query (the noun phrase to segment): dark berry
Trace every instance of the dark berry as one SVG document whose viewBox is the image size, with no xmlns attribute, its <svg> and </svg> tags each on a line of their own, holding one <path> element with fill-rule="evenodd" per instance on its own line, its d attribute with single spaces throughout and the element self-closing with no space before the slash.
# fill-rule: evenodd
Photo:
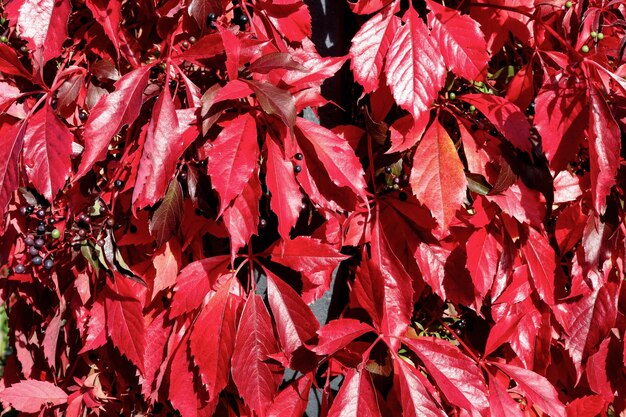
<svg viewBox="0 0 626 417">
<path fill-rule="evenodd" d="M 398 185 L 401 182 L 399 177 L 394 177 L 393 179 L 393 183 L 394 185 Z"/>
<path fill-rule="evenodd" d="M 103 239 L 99 239 L 98 241 L 97 239 L 97 245 L 101 247 L 103 247 L 105 245 L 105 241 Z"/>
<path fill-rule="evenodd" d="M 239 23 L 242 24 L 246 24 L 248 21 L 248 17 L 244 14 L 243 14 L 239 16 Z"/>
<path fill-rule="evenodd" d="M 498 133 L 496 129 L 491 129 L 489 132 L 490 135 L 495 137 L 496 135 L 497 137 Z"/>
<path fill-rule="evenodd" d="M 208 21 L 212 21 L 211 22 L 216 20 L 216 14 L 214 13 L 209 13 L 207 16 Z"/>
<path fill-rule="evenodd" d="M 37 227 L 37 234 L 41 235 L 45 233 L 46 229 L 45 223 L 44 225 L 39 224 Z"/>
<path fill-rule="evenodd" d="M 187 179 L 187 172 L 183 171 L 184 172 L 180 172 L 179 177 L 183 181 Z"/>
<path fill-rule="evenodd" d="M 478 130 L 478 126 L 476 124 L 472 124 L 470 127 L 471 130 L 474 131 Z"/>
<path fill-rule="evenodd" d="M 267 225 L 267 220 L 263 218 L 262 217 L 259 221 L 259 228 L 262 229 L 266 227 Z"/>
<path fill-rule="evenodd" d="M 29 249 L 29 253 L 31 256 L 35 256 L 39 255 L 39 251 L 36 247 L 32 246 Z"/>
<path fill-rule="evenodd" d="M 45 244 L 45 243 L 44 239 L 40 238 L 37 238 L 34 243 L 34 247 L 38 248 L 42 248 Z"/>
<path fill-rule="evenodd" d="M 297 174 L 301 172 L 302 171 L 302 167 L 298 165 L 295 165 L 294 168 L 294 172 Z"/>
<path fill-rule="evenodd" d="M 110 219 L 107 219 L 106 223 L 108 227 L 113 227 L 115 225 L 115 221 L 113 219 L 109 218 Z"/>
<path fill-rule="evenodd" d="M 392 168 L 388 166 L 384 168 L 384 172 L 387 174 L 391 174 L 392 172 Z"/>
<path fill-rule="evenodd" d="M 108 210 L 107 206 L 103 205 L 99 207 L 99 214 L 105 214 Z"/>
<path fill-rule="evenodd" d="M 124 182 L 123 181 L 118 179 L 114 181 L 114 187 L 118 189 L 120 189 L 124 186 Z"/>
<path fill-rule="evenodd" d="M 157 79 L 161 71 L 161 69 L 159 66 L 155 66 L 151 68 L 150 73 L 150 78 L 152 79 Z"/>
<path fill-rule="evenodd" d="M 24 243 L 28 246 L 33 246 L 35 243 L 34 238 L 29 236 L 25 238 Z"/>
<path fill-rule="evenodd" d="M 130 229 L 131 234 L 132 233 L 137 233 L 138 230 L 136 226 L 131 224 L 129 229 Z"/>
<path fill-rule="evenodd" d="M 190 36 L 189 39 L 189 43 L 194 44 L 197 40 L 195 36 Z"/>
<path fill-rule="evenodd" d="M 79 237 L 84 238 L 87 234 L 86 230 L 83 229 L 79 229 L 78 232 Z"/>
<path fill-rule="evenodd" d="M 58 99 L 55 98 L 51 100 L 51 103 L 50 103 L 53 110 L 56 110 L 58 106 Z"/>
<path fill-rule="evenodd" d="M 24 216 L 28 214 L 27 211 L 27 207 L 23 206 L 21 208 L 20 206 L 19 212 L 20 210 L 20 214 Z"/>
<path fill-rule="evenodd" d="M 170 80 L 169 83 L 169 87 L 172 89 L 176 88 L 177 83 L 176 82 L 175 80 Z"/>
<path fill-rule="evenodd" d="M 301 153 L 296 153 L 294 157 L 295 157 L 295 159 L 299 161 L 303 160 L 303 154 Z"/>
<path fill-rule="evenodd" d="M 31 205 L 29 205 L 26 210 L 27 210 L 27 214 L 32 214 L 34 210 L 34 207 Z"/>
<path fill-rule="evenodd" d="M 403 192 L 400 192 L 399 195 L 399 199 L 402 201 L 407 201 L 408 197 L 407 193 Z"/>
<path fill-rule="evenodd" d="M 48 225 L 54 225 L 56 222 L 57 221 L 53 218 L 49 218 L 47 221 Z"/>
<path fill-rule="evenodd" d="M 37 209 L 36 216 L 37 218 L 42 219 L 45 217 L 45 211 L 43 209 L 39 209 L 38 211 Z"/>
<path fill-rule="evenodd" d="M 42 265 L 43 261 L 42 257 L 40 256 L 34 256 L 32 260 L 33 265 L 39 266 Z"/>
<path fill-rule="evenodd" d="M 85 121 L 87 119 L 88 115 L 86 111 L 82 110 L 79 113 L 79 118 L 81 121 Z"/>
<path fill-rule="evenodd" d="M 28 47 L 26 45 L 22 45 L 20 48 L 20 52 L 24 53 L 28 53 Z"/>
<path fill-rule="evenodd" d="M 197 162 L 198 166 L 203 167 L 207 166 L 208 165 L 208 161 L 205 159 Z"/>
<path fill-rule="evenodd" d="M 90 223 L 91 219 L 88 215 L 84 214 L 82 214 L 79 216 L 79 220 L 84 223 Z"/>
<path fill-rule="evenodd" d="M 181 44 L 182 47 L 186 49 L 189 48 L 189 42 L 187 41 L 183 41 Z"/>
<path fill-rule="evenodd" d="M 48 270 L 52 269 L 54 265 L 54 261 L 53 260 L 48 258 L 48 259 L 45 260 L 43 264 L 44 268 Z"/>
<path fill-rule="evenodd" d="M 26 271 L 26 269 L 24 265 L 22 264 L 17 264 L 14 268 L 14 272 L 18 274 L 24 274 Z"/>
</svg>

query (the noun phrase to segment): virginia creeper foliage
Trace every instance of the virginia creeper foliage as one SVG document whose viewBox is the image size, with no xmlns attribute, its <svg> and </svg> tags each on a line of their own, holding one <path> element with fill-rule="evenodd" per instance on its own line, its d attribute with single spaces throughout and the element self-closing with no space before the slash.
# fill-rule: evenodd
<svg viewBox="0 0 626 417">
<path fill-rule="evenodd" d="M 23 413 L 76 417 L 87 415 L 145 415 L 295 417 L 304 415 L 311 389 L 318 393 L 320 415 L 331 417 L 428 416 L 516 417 L 521 416 L 626 416 L 626 315 L 625 258 L 626 7 L 621 0 L 451 0 L 349 0 L 345 8 L 355 27 L 345 56 L 321 56 L 311 39 L 317 29 L 303 0 L 153 0 L 7 0 L 0 7 L 0 296 L 8 311 L 8 345 L 0 388 L 0 402 Z M 348 122 L 333 125 L 319 109 L 338 106 L 325 95 L 324 81 L 340 75 L 353 107 L 340 109 Z M 310 307 L 333 288 L 329 321 L 320 323 Z"/>
</svg>

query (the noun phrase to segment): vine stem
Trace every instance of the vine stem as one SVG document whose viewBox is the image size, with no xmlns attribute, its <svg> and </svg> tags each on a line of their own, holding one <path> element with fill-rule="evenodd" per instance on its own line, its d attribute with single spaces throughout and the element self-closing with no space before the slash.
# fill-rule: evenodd
<svg viewBox="0 0 626 417">
<path fill-rule="evenodd" d="M 491 4 L 489 3 L 469 3 L 469 6 L 472 7 L 487 8 L 496 9 L 507 11 L 519 14 L 529 18 L 535 22 L 540 25 L 563 45 L 567 49 L 578 57 L 580 57 L 580 53 L 569 43 L 550 26 L 538 19 L 533 14 L 523 11 L 511 6 Z"/>
</svg>

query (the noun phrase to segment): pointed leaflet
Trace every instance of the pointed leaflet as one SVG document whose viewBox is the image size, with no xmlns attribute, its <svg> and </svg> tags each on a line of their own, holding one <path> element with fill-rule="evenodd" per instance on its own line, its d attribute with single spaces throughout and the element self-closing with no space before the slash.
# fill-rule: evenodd
<svg viewBox="0 0 626 417">
<path fill-rule="evenodd" d="M 176 283 L 176 279 L 179 272 L 181 261 L 181 256 L 182 250 L 180 245 L 176 239 L 170 239 L 154 253 L 151 262 L 154 267 L 155 274 L 152 284 L 152 292 L 151 296 L 153 300 L 159 292 L 172 286 Z"/>
<path fill-rule="evenodd" d="M 268 299 L 274 318 L 280 341 L 284 352 L 289 356 L 296 350 L 315 335 L 319 327 L 319 323 L 308 306 L 302 300 L 296 291 L 278 277 L 266 269 L 267 279 Z"/>
<path fill-rule="evenodd" d="M 29 44 L 29 48 L 33 50 L 41 50 L 43 61 L 45 62 L 61 54 L 62 46 L 67 37 L 67 25 L 72 6 L 70 0 L 25 0 L 22 2 L 13 2 L 7 11 L 10 16 L 17 13 L 17 24 L 20 33 L 20 37 L 27 40 Z M 19 10 L 14 9 L 19 6 Z"/>
<path fill-rule="evenodd" d="M 431 210 L 441 229 L 446 230 L 465 198 L 467 181 L 464 173 L 464 169 L 454 144 L 444 127 L 436 120 L 424 135 L 414 155 L 413 166 L 411 171 L 410 182 L 414 195 Z"/>
<path fill-rule="evenodd" d="M 557 265 L 555 259 L 555 253 L 546 236 L 533 228 L 529 227 L 528 237 L 522 247 L 522 252 L 530 270 L 533 285 L 542 299 L 549 305 L 554 305 L 555 301 L 554 295 L 555 291 L 555 277 Z"/>
<path fill-rule="evenodd" d="M 25 168 L 29 178 L 37 190 L 51 202 L 60 190 L 64 186 L 71 169 L 71 159 L 73 135 L 57 116 L 51 106 L 47 104 L 30 119 L 24 137 L 24 151 L 23 156 Z"/>
<path fill-rule="evenodd" d="M 64 404 L 67 402 L 68 395 L 60 388 L 51 382 L 34 380 L 24 380 L 10 386 L 0 392 L 0 400 L 3 404 L 11 406 L 17 410 L 26 413 L 38 413 L 45 406 L 54 406 Z"/>
<path fill-rule="evenodd" d="M 404 16 L 405 23 L 397 32 L 389 48 L 385 70 L 388 84 L 391 88 L 394 98 L 399 105 L 410 112 L 417 121 L 421 113 L 427 111 L 443 85 L 445 80 L 446 72 L 441 54 L 430 36 L 426 26 L 416 11 L 411 6 Z"/>
<path fill-rule="evenodd" d="M 529 399 L 545 413 L 552 417 L 566 417 L 565 407 L 559 399 L 557 391 L 546 378 L 532 371 L 509 364 L 493 363 L 509 375 L 514 380 Z"/>
<path fill-rule="evenodd" d="M 248 113 L 244 113 L 227 124 L 213 143 L 208 153 L 209 158 L 208 165 L 208 173 L 211 177 L 213 187 L 217 190 L 220 196 L 220 206 L 219 217 L 234 198 L 241 194 L 246 184 L 254 172 L 258 159 L 257 131 L 255 119 Z"/>
<path fill-rule="evenodd" d="M 228 255 L 222 255 L 194 261 L 181 270 L 176 280 L 173 301 L 169 312 L 171 317 L 175 317 L 181 314 L 189 312 L 201 306 L 203 300 L 209 292 L 220 274 L 226 271 L 230 258 Z"/>
<path fill-rule="evenodd" d="M 413 350 L 424 364 L 427 370 L 449 402 L 469 411 L 476 410 L 483 416 L 488 416 L 489 404 L 486 394 L 487 388 L 480 369 L 475 362 L 465 355 L 456 347 L 446 340 L 430 337 L 420 337 L 415 339 L 406 337 L 402 341 Z"/>
<path fill-rule="evenodd" d="M 15 75 L 23 77 L 30 79 L 31 77 L 30 73 L 26 70 L 19 60 L 16 53 L 14 49 L 3 43 L 0 43 L 0 72 L 11 75 Z"/>
<path fill-rule="evenodd" d="M 328 413 L 328 417 L 376 417 L 381 415 L 377 395 L 370 376 L 369 372 L 363 369 L 352 369 L 346 375 L 344 381 Z"/>
<path fill-rule="evenodd" d="M 122 6 L 120 0 L 87 0 L 85 3 L 103 29 L 106 34 L 113 44 L 117 53 L 119 54 L 120 43 L 118 33 L 121 17 L 121 10 Z"/>
<path fill-rule="evenodd" d="M 0 232 L 4 229 L 4 224 L 5 212 L 14 192 L 18 188 L 19 182 L 19 158 L 22 148 L 25 129 L 23 124 L 10 125 L 7 123 L 0 123 Z"/>
<path fill-rule="evenodd" d="M 193 17 L 196 22 L 203 32 L 206 27 L 207 17 L 209 13 L 214 13 L 219 16 L 223 11 L 222 0 L 191 0 L 188 7 L 187 11 L 191 17 Z"/>
<path fill-rule="evenodd" d="M 297 114 L 295 99 L 293 95 L 286 90 L 279 88 L 268 82 L 246 81 L 254 92 L 262 109 L 268 114 L 278 116 L 283 122 L 287 126 L 291 129 L 294 125 L 296 120 Z"/>
<path fill-rule="evenodd" d="M 282 378 L 278 367 L 267 362 L 268 356 L 278 352 L 279 348 L 274 335 L 271 318 L 260 296 L 253 293 L 249 297 L 244 307 L 238 327 L 232 361 L 232 376 L 240 395 L 248 406 L 259 416 L 264 416 L 266 408 L 273 400 L 276 395 L 277 388 Z"/>
<path fill-rule="evenodd" d="M 196 320 L 190 338 L 190 348 L 195 363 L 199 368 L 201 379 L 207 388 L 211 399 L 216 398 L 228 382 L 231 356 L 234 348 L 236 328 L 236 313 L 237 307 L 235 298 L 230 295 L 230 289 L 234 278 L 230 278 L 224 283 L 208 302 Z"/>
<path fill-rule="evenodd" d="M 620 163 L 620 150 L 621 142 L 620 129 L 600 91 L 592 86 L 589 92 L 590 113 L 589 120 L 589 153 L 593 201 L 595 211 L 599 214 L 604 214 L 606 206 L 606 198 L 616 181 L 616 176 Z"/>
<path fill-rule="evenodd" d="M 234 260 L 235 254 L 242 248 L 247 245 L 252 235 L 257 233 L 258 224 L 260 215 L 259 206 L 259 201 L 262 195 L 262 190 L 258 175 L 254 174 L 248 182 L 240 195 L 236 197 L 232 205 L 225 209 L 223 216 L 223 222 L 230 236 L 231 254 Z"/>
<path fill-rule="evenodd" d="M 105 158 L 111 140 L 121 130 L 123 126 L 134 122 L 141 110 L 143 92 L 149 79 L 150 66 L 143 66 L 127 74 L 115 83 L 116 91 L 101 98 L 91 111 L 90 116 L 85 126 L 83 136 L 85 143 L 85 149 L 75 178 L 80 178 L 92 168 L 95 163 Z"/>
<path fill-rule="evenodd" d="M 478 23 L 466 15 L 461 15 L 458 11 L 443 6 L 431 0 L 427 0 L 427 4 L 431 11 L 427 16 L 429 25 L 431 29 L 431 35 L 442 54 L 446 67 L 458 76 L 471 80 L 484 79 L 487 74 L 487 66 L 489 59 L 483 34 Z"/>
<path fill-rule="evenodd" d="M 517 148 L 523 151 L 530 152 L 532 145 L 530 141 L 530 126 L 523 112 L 517 106 L 506 99 L 492 94 L 467 94 L 458 98 L 476 107 L 496 128 L 508 140 Z"/>
<path fill-rule="evenodd" d="M 467 262 L 466 266 L 470 273 L 474 286 L 481 298 L 484 297 L 491 288 L 496 273 L 499 256 L 496 238 L 483 227 L 474 232 L 470 237 L 467 242 L 466 248 L 467 252 Z"/>
<path fill-rule="evenodd" d="M 519 405 L 511 396 L 503 385 L 495 377 L 490 374 L 489 377 L 489 400 L 491 415 L 491 417 L 524 417 Z"/>
<path fill-rule="evenodd" d="M 286 240 L 275 246 L 272 252 L 272 261 L 279 263 L 297 271 L 304 273 L 313 273 L 328 270 L 334 270 L 338 265 L 342 261 L 350 257 L 342 254 L 336 248 L 317 239 L 305 236 L 299 236 L 292 240 Z"/>
<path fill-rule="evenodd" d="M 188 356 L 188 336 L 184 336 L 178 344 L 170 362 L 168 367 L 169 385 L 168 399 L 174 408 L 178 410 L 183 417 L 195 417 L 198 415 L 197 411 L 198 395 L 195 384 L 195 372 Z"/>
<path fill-rule="evenodd" d="M 312 383 L 310 379 L 306 376 L 302 376 L 295 381 L 294 381 L 281 390 L 267 410 L 267 417 L 301 417 L 304 415 L 307 405 Z"/>
<path fill-rule="evenodd" d="M 379 79 L 383 69 L 384 60 L 392 40 L 398 29 L 400 22 L 399 18 L 394 15 L 398 5 L 397 1 L 380 12 L 366 22 L 352 39 L 352 45 L 350 49 L 351 63 L 351 67 L 356 81 L 362 85 L 365 93 L 369 93 L 377 88 L 379 84 Z"/>
<path fill-rule="evenodd" d="M 306 140 L 312 147 L 318 159 L 324 166 L 331 180 L 336 186 L 349 188 L 358 196 L 365 198 L 366 186 L 364 178 L 364 172 L 361 164 L 347 140 L 341 138 L 331 131 L 317 124 L 302 118 L 297 118 L 296 128 L 300 134 L 296 136 L 299 142 Z"/>
<path fill-rule="evenodd" d="M 143 375 L 144 369 L 145 334 L 144 319 L 142 312 L 142 305 L 138 298 L 138 292 L 139 284 L 132 282 L 120 274 L 115 273 L 115 281 L 108 280 L 105 291 L 106 325 L 107 333 L 116 348 L 133 363 Z"/>
<path fill-rule="evenodd" d="M 397 381 L 399 385 L 402 404 L 403 417 L 445 417 L 446 415 L 440 407 L 434 400 L 426 387 L 422 383 L 420 378 L 417 374 L 419 371 L 409 364 L 402 358 L 394 360 L 395 372 L 397 376 Z"/>
<path fill-rule="evenodd" d="M 297 222 L 302 203 L 302 196 L 300 188 L 295 179 L 292 163 L 285 159 L 282 151 L 279 145 L 268 134 L 267 147 L 266 182 L 269 192 L 271 193 L 270 206 L 272 210 L 278 217 L 278 229 L 279 233 L 283 239 L 289 239 L 290 230 Z"/>
<path fill-rule="evenodd" d="M 137 173 L 137 178 L 133 192 L 132 198 L 134 210 L 155 204 L 165 193 L 170 180 L 175 172 L 178 159 L 183 152 L 182 134 L 179 121 L 169 89 L 165 87 L 159 96 L 154 106 L 152 118 L 149 123 L 145 142 Z"/>
<path fill-rule="evenodd" d="M 340 318 L 329 322 L 318 331 L 319 339 L 316 345 L 313 349 L 318 355 L 330 355 L 343 348 L 355 339 L 365 334 L 374 330 L 371 326 L 354 319 L 344 318 Z"/>
<path fill-rule="evenodd" d="M 163 200 L 151 216 L 149 224 L 149 233 L 156 241 L 159 246 L 168 241 L 177 229 L 181 222 L 183 206 L 183 192 L 180 184 L 175 177 L 170 182 L 169 186 Z"/>
<path fill-rule="evenodd" d="M 146 325 L 146 341 L 144 355 L 144 364 L 145 370 L 144 374 L 140 380 L 141 391 L 145 398 L 149 398 L 154 391 L 158 391 L 158 387 L 156 383 L 158 374 L 163 372 L 163 362 L 165 361 L 167 348 L 172 332 L 172 327 L 166 321 L 167 310 L 163 310 L 157 317 L 153 318 L 151 322 Z"/>
</svg>

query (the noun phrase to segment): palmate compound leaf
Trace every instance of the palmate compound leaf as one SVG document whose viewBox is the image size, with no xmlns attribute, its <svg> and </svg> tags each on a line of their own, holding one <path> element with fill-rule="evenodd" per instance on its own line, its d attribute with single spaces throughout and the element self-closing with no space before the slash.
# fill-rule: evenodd
<svg viewBox="0 0 626 417">
<path fill-rule="evenodd" d="M 73 135 L 57 116 L 51 106 L 47 104 L 29 120 L 24 137 L 24 148 L 23 159 L 28 177 L 38 191 L 51 201 L 63 187 L 70 172 Z"/>
<path fill-rule="evenodd" d="M 47 381 L 29 380 L 25 380 L 14 384 L 0 392 L 0 401 L 6 406 L 10 405 L 17 410 L 26 413 L 38 413 L 45 406 L 55 406 L 67 403 L 68 394 L 59 387 L 52 383 Z"/>
<path fill-rule="evenodd" d="M 400 24 L 400 19 L 393 14 L 397 11 L 398 2 L 394 2 L 366 22 L 360 29 L 354 37 L 352 41 L 352 46 L 350 50 L 351 60 L 351 67 L 356 81 L 362 85 L 366 94 L 378 88 L 379 80 L 384 67 L 384 60 L 390 45 L 395 35 Z"/>
<path fill-rule="evenodd" d="M 372 381 L 371 376 L 367 370 L 363 369 L 351 369 L 346 375 L 343 383 L 328 413 L 328 417 L 377 417 L 381 415 L 377 394 Z"/>
<path fill-rule="evenodd" d="M 232 376 L 240 395 L 248 406 L 259 416 L 264 417 L 266 409 L 276 395 L 278 386 L 283 377 L 278 366 L 267 361 L 269 356 L 278 352 L 279 348 L 273 330 L 272 321 L 263 301 L 259 295 L 253 293 L 248 298 L 242 311 L 237 333 L 232 360 Z"/>
<path fill-rule="evenodd" d="M 487 388 L 480 369 L 477 364 L 448 341 L 433 337 L 421 337 L 415 338 L 405 337 L 402 341 L 417 355 L 424 364 L 428 372 L 445 397 L 450 403 L 469 411 L 475 411 L 485 417 L 489 416 L 489 404 L 487 396 Z"/>
<path fill-rule="evenodd" d="M 255 118 L 248 113 L 244 113 L 225 125 L 210 149 L 208 153 L 209 157 L 207 173 L 211 176 L 212 184 L 220 196 L 220 208 L 218 216 L 222 214 L 234 199 L 241 194 L 253 173 L 257 164 L 259 152 L 257 141 L 257 130 Z"/>
<path fill-rule="evenodd" d="M 389 48 L 385 68 L 385 73 L 395 101 L 403 108 L 413 115 L 414 119 L 419 120 L 422 113 L 428 111 L 438 92 L 444 84 L 446 73 L 444 62 L 438 47 L 430 35 L 426 26 L 416 11 L 411 6 L 404 16 L 404 25 L 398 29 Z"/>
<path fill-rule="evenodd" d="M 446 230 L 465 198 L 467 185 L 467 181 L 464 172 L 464 168 L 453 142 L 446 130 L 439 122 L 435 121 L 425 133 L 414 154 L 410 182 L 413 193 L 420 201 L 430 209 L 438 223 L 440 229 Z"/>
<path fill-rule="evenodd" d="M 123 126 L 134 122 L 140 112 L 143 99 L 143 93 L 149 79 L 150 66 L 143 66 L 123 76 L 115 85 L 116 91 L 102 97 L 91 111 L 90 116 L 84 128 L 83 137 L 85 141 L 85 148 L 75 179 L 82 177 L 92 168 L 95 163 L 104 159 L 111 141 L 115 135 L 119 133 Z"/>
<path fill-rule="evenodd" d="M 427 0 L 427 4 L 431 11 L 427 16 L 432 38 L 434 39 L 442 55 L 447 68 L 459 76 L 471 80 L 480 80 L 485 78 L 487 74 L 487 66 L 489 59 L 483 34 L 478 23 L 467 15 L 462 15 L 457 11 L 438 4 L 431 0 Z"/>
</svg>

